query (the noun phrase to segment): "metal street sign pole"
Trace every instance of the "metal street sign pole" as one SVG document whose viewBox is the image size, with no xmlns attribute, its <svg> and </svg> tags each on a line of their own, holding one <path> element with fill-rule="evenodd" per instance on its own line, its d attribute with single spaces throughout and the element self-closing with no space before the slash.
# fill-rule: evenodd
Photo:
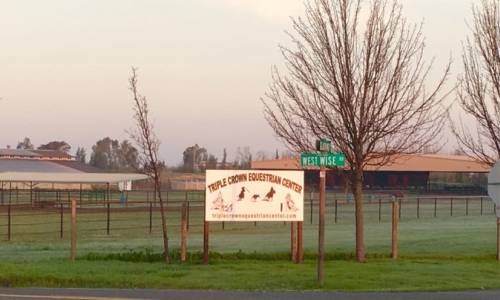
<svg viewBox="0 0 500 300">
<path fill-rule="evenodd" d="M 325 233 L 325 223 L 326 191 L 326 167 L 343 167 L 345 164 L 345 155 L 342 153 L 330 153 L 331 149 L 331 141 L 324 139 L 316 141 L 316 150 L 322 153 L 301 153 L 300 161 L 301 167 L 320 167 L 319 200 L 319 208 L 318 241 L 317 279 L 320 286 L 324 284 L 324 263 L 325 253 L 324 249 Z"/>
<path fill-rule="evenodd" d="M 321 165 L 320 170 L 320 175 L 319 208 L 319 220 L 318 243 L 318 259 L 317 268 L 318 282 L 321 287 L 324 283 L 324 262 L 325 254 L 324 250 L 325 228 L 325 203 L 326 181 L 326 174 L 325 167 Z"/>
</svg>

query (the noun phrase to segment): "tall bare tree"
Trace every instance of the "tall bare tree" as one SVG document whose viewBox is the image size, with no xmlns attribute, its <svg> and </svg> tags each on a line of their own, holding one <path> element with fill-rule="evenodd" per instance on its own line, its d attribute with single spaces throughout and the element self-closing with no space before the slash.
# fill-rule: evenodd
<svg viewBox="0 0 500 300">
<path fill-rule="evenodd" d="M 433 64 L 424 61 L 424 41 L 420 25 L 412 25 L 403 17 L 401 5 L 396 1 L 374 0 L 369 2 L 368 9 L 364 10 L 360 0 L 311 0 L 305 4 L 305 18 L 293 18 L 293 32 L 289 33 L 293 47 L 280 46 L 285 61 L 286 73 L 273 68 L 273 81 L 263 100 L 266 119 L 277 135 L 294 151 L 314 151 L 315 140 L 319 138 L 330 138 L 335 150 L 345 153 L 350 170 L 349 177 L 355 200 L 356 230 L 356 256 L 358 261 L 365 261 L 363 209 L 363 170 L 368 165 L 384 165 L 401 153 L 419 153 L 438 136 L 445 120 L 445 109 L 441 106 L 443 85 L 449 72 L 449 64 L 433 89 L 427 91 L 424 85 Z"/>
<path fill-rule="evenodd" d="M 164 250 L 164 256 L 166 264 L 170 262 L 166 217 L 161 189 L 161 174 L 164 166 L 158 159 L 158 154 L 160 145 L 160 141 L 154 131 L 153 123 L 150 118 L 148 102 L 145 96 L 141 95 L 138 90 L 138 77 L 136 68 L 132 68 L 132 73 L 129 79 L 129 88 L 133 95 L 133 103 L 134 119 L 136 123 L 136 128 L 130 134 L 131 139 L 133 139 L 139 148 L 139 160 L 142 172 L 149 176 L 154 182 L 155 192 L 159 199 L 162 227 Z"/>
<path fill-rule="evenodd" d="M 500 0 L 482 0 L 480 6 L 473 5 L 473 21 L 471 25 L 472 34 L 464 43 L 462 57 L 463 61 L 464 73 L 459 76 L 457 92 L 459 103 L 464 112 L 475 120 L 475 129 L 471 133 L 470 125 L 453 123 L 452 127 L 461 148 L 460 150 L 470 156 L 488 165 L 493 165 L 500 157 Z"/>
</svg>

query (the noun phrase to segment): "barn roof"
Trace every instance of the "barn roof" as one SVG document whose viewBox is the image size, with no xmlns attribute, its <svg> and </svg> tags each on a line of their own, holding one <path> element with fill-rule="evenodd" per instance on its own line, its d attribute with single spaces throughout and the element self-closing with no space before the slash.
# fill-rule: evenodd
<svg viewBox="0 0 500 300">
<path fill-rule="evenodd" d="M 52 172 L 71 173 L 76 171 L 75 169 L 59 164 L 54 161 L 36 160 L 10 159 L 0 159 L 0 172 Z"/>
<path fill-rule="evenodd" d="M 146 175 L 133 173 L 107 173 L 103 170 L 98 169 L 90 166 L 85 165 L 76 161 L 54 160 L 20 159 L 0 159 L 0 182 L 26 182 L 49 183 L 116 183 L 130 181 L 143 180 L 148 178 Z"/>
<path fill-rule="evenodd" d="M 74 157 L 65 152 L 56 150 L 38 150 L 32 149 L 34 150 L 28 149 L 0 149 L 0 157 L 4 157 L 8 158 L 11 157 L 18 158 L 35 159 L 48 158 L 65 159 L 69 160 Z"/>
<path fill-rule="evenodd" d="M 41 155 L 29 150 L 19 149 L 0 149 L 0 156 L 13 156 L 32 157 L 41 157 Z"/>
<path fill-rule="evenodd" d="M 72 173 L 54 172 L 0 172 L 0 181 L 5 182 L 26 182 L 49 183 L 81 183 L 85 184 L 100 183 L 116 183 L 130 181 L 143 180 L 148 178 L 146 175 L 129 173 L 90 173 L 76 172 Z"/>
</svg>

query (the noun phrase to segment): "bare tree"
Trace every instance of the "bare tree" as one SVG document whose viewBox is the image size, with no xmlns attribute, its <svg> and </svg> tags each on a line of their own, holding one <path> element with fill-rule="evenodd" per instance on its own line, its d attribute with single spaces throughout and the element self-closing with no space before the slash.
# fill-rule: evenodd
<svg viewBox="0 0 500 300">
<path fill-rule="evenodd" d="M 421 25 L 411 25 L 402 15 L 402 7 L 397 1 L 381 0 L 371 0 L 365 17 L 360 0 L 312 0 L 306 3 L 305 17 L 293 19 L 293 33 L 289 33 L 294 47 L 280 46 L 285 62 L 287 75 L 273 68 L 273 81 L 263 100 L 266 119 L 277 135 L 294 151 L 314 151 L 315 139 L 328 137 L 336 150 L 345 153 L 350 170 L 349 177 L 355 200 L 356 230 L 356 256 L 358 261 L 365 261 L 363 210 L 363 170 L 368 165 L 384 165 L 401 153 L 419 153 L 438 136 L 446 119 L 441 94 L 445 80 L 449 72 L 449 64 L 434 88 L 428 92 L 424 85 L 433 64 L 424 61 L 424 39 L 421 32 Z"/>
<path fill-rule="evenodd" d="M 459 143 L 462 152 L 475 159 L 491 166 L 500 158 L 500 0 L 483 0 L 481 6 L 472 6 L 473 15 L 472 34 L 465 42 L 463 48 L 463 61 L 464 73 L 459 76 L 457 92 L 459 103 L 462 109 L 475 120 L 475 133 L 471 133 L 470 125 L 452 123 L 452 128 Z"/>
<path fill-rule="evenodd" d="M 166 218 L 161 189 L 161 175 L 164 165 L 158 160 L 158 156 L 160 141 L 154 131 L 153 123 L 150 119 L 148 102 L 145 96 L 141 95 L 138 90 L 138 77 L 136 68 L 132 68 L 132 74 L 129 80 L 129 88 L 133 94 L 133 103 L 134 119 L 136 123 L 136 128 L 130 134 L 131 139 L 133 139 L 138 146 L 139 150 L 139 161 L 142 172 L 150 177 L 154 182 L 155 192 L 159 199 L 162 224 L 162 228 L 164 249 L 164 256 L 166 264 L 170 262 Z"/>
</svg>

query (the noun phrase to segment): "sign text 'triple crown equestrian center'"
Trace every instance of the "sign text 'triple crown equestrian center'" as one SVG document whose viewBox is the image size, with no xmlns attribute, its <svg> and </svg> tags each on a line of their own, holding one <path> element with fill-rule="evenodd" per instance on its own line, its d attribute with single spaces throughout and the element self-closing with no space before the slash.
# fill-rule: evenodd
<svg viewBox="0 0 500 300">
<path fill-rule="evenodd" d="M 303 221 L 304 176 L 303 171 L 246 170 L 207 170 L 206 177 L 205 221 Z"/>
</svg>

